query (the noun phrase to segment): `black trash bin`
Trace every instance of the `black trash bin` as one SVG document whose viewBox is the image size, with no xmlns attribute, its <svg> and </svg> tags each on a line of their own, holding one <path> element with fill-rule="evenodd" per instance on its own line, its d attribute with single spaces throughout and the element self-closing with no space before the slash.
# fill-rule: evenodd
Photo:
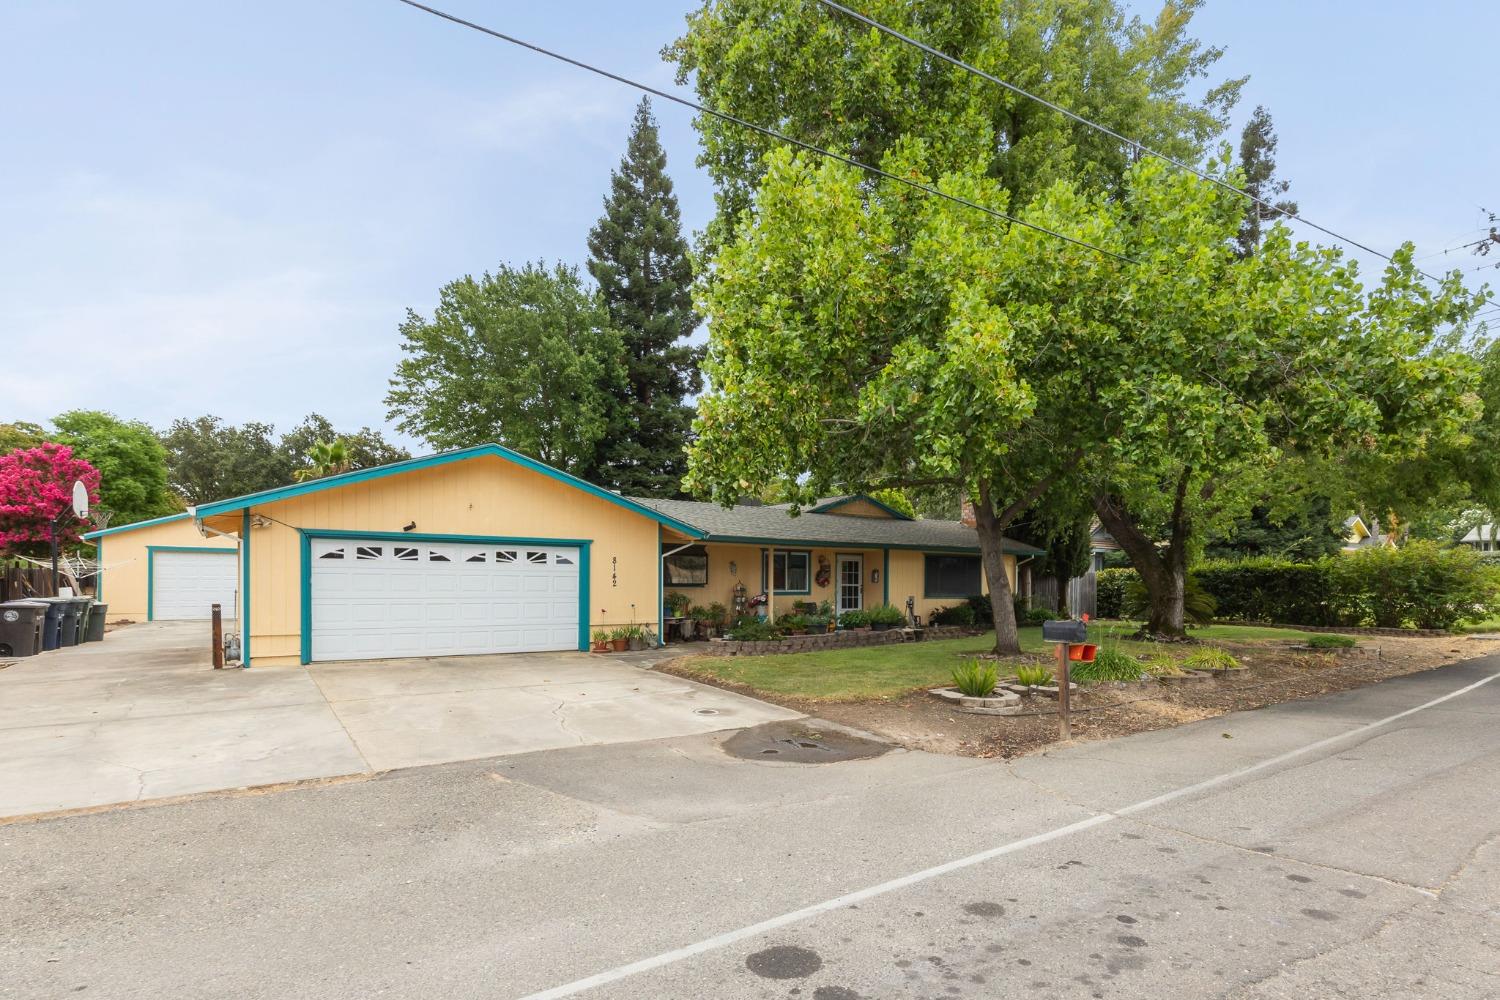
<svg viewBox="0 0 1500 1000">
<path fill-rule="evenodd" d="M 104 637 L 106 619 L 108 604 L 96 602 L 91 606 L 87 624 L 87 633 L 84 641 L 101 641 Z"/>
<path fill-rule="evenodd" d="M 63 600 L 54 598 L 44 598 L 34 602 L 43 605 L 45 617 L 42 626 L 42 650 L 47 652 L 59 648 L 62 619 L 67 605 Z"/>
<path fill-rule="evenodd" d="M 0 656 L 30 656 L 41 652 L 43 624 L 46 619 L 46 606 L 38 603 L 22 601 L 0 603 Z"/>
<path fill-rule="evenodd" d="M 88 634 L 94 601 L 93 597 L 84 597 L 82 601 L 79 623 L 78 638 L 78 643 L 81 644 L 88 641 Z"/>
<path fill-rule="evenodd" d="M 68 647 L 77 645 L 79 641 L 79 628 L 83 610 L 83 602 L 75 598 L 54 598 L 61 607 L 62 611 L 58 643 L 59 647 Z"/>
</svg>

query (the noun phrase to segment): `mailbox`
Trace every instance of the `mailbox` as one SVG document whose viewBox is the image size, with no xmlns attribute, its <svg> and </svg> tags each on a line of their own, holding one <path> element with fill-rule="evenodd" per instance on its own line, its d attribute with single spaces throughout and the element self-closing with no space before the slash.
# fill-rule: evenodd
<svg viewBox="0 0 1500 1000">
<path fill-rule="evenodd" d="M 1042 628 L 1042 636 L 1045 641 L 1063 643 L 1078 644 L 1087 643 L 1087 625 L 1082 620 L 1049 620 L 1044 622 Z"/>
</svg>

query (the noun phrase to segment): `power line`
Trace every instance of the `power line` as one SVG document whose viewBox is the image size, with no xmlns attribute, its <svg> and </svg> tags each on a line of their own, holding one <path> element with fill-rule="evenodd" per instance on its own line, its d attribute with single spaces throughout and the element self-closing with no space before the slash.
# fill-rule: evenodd
<svg viewBox="0 0 1500 1000">
<path fill-rule="evenodd" d="M 1259 206 L 1290 218 L 1394 264 L 1391 256 L 1263 200 L 1222 180 L 1168 155 L 1157 151 L 1106 126 L 1099 124 L 1055 103 L 950 55 L 833 0 L 818 0 L 825 6 L 865 24 L 878 31 L 1016 94 L 1041 104 L 1079 123 L 1099 131 L 1134 148 L 1141 153 L 1152 156 L 1224 189 L 1246 197 Z M 1416 272 L 1434 282 L 1440 280 L 1420 269 Z"/>
<path fill-rule="evenodd" d="M 413 0 L 398 1 L 442 19 L 587 71 L 698 112 L 753 131 L 923 192 L 979 211 L 988 215 L 1131 264 L 1139 263 L 1135 259 L 943 191 L 931 185 L 901 176 L 726 113 L 715 110 L 684 98 L 476 23 Z"/>
</svg>

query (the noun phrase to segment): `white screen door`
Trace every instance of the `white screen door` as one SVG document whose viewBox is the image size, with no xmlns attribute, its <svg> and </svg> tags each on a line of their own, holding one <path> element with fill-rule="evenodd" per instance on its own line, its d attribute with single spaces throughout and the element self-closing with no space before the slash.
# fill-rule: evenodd
<svg viewBox="0 0 1500 1000">
<path fill-rule="evenodd" d="M 862 582 L 863 578 L 862 557 L 857 555 L 839 555 L 837 559 L 838 567 L 838 613 L 862 609 Z"/>
</svg>

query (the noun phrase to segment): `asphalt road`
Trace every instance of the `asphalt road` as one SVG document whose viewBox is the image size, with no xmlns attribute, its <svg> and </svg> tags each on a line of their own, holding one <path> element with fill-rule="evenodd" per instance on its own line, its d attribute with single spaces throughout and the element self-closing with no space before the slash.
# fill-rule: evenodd
<svg viewBox="0 0 1500 1000">
<path fill-rule="evenodd" d="M 1500 997 L 1500 678 L 1497 656 L 1342 694 L 1005 763 L 897 752 L 869 760 L 807 765 L 737 760 L 719 749 L 726 735 L 577 749 L 417 769 L 345 784 L 0 826 L 0 997 L 504 997 L 749 998 L 1026 997 L 1439 998 Z"/>
</svg>

